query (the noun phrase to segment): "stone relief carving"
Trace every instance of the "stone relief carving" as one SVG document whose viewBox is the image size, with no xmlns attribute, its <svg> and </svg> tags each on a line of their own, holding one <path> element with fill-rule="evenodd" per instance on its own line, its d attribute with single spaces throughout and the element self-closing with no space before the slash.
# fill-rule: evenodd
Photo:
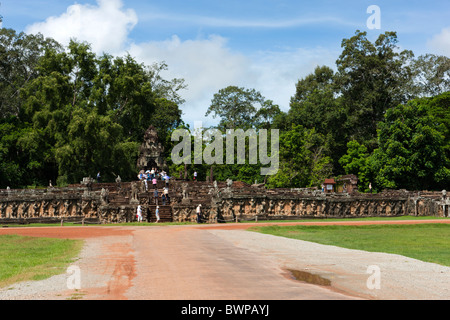
<svg viewBox="0 0 450 320">
<path fill-rule="evenodd" d="M 101 193 L 101 205 L 107 205 L 108 203 L 109 194 L 109 190 L 108 190 L 104 188 L 102 188 Z"/>
<path fill-rule="evenodd" d="M 255 215 L 263 218 L 272 216 L 301 217 L 348 217 L 416 215 L 433 215 L 448 216 L 450 212 L 450 200 L 445 190 L 432 193 L 420 192 L 394 191 L 384 194 L 345 194 L 340 195 L 336 194 L 325 195 L 319 192 L 304 190 L 277 191 L 250 187 L 242 189 L 237 183 L 230 192 L 233 181 L 219 182 L 215 181 L 204 185 L 200 183 L 179 182 L 171 185 L 171 205 L 174 221 L 195 221 L 195 202 L 202 198 L 204 206 L 203 215 L 211 222 L 233 222 L 235 218 L 253 220 Z M 135 183 L 123 183 L 120 191 L 115 184 L 108 187 L 96 187 L 96 182 L 87 187 L 91 180 L 86 180 L 84 188 L 54 188 L 42 190 L 0 190 L 0 219 L 19 219 L 92 218 L 104 222 L 133 221 L 133 205 L 140 204 L 146 206 L 151 206 L 148 194 L 139 193 L 139 186 Z M 122 200 L 120 204 L 114 203 L 119 195 Z M 181 199 L 190 199 L 183 204 Z"/>
</svg>

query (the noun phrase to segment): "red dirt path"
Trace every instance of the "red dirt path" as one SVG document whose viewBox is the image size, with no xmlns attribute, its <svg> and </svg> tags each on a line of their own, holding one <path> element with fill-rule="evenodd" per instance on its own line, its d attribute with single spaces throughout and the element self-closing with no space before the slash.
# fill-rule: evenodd
<svg viewBox="0 0 450 320">
<path fill-rule="evenodd" d="M 100 237 L 117 235 L 118 236 L 131 234 L 132 230 L 130 229 L 125 229 L 118 227 L 98 227 L 94 226 L 84 227 L 59 227 L 34 227 L 30 228 L 26 227 L 16 227 L 0 228 L 0 235 L 11 234 L 15 234 L 24 236 L 69 239 L 86 239 Z"/>
<path fill-rule="evenodd" d="M 179 292 L 167 291 L 167 280 L 163 273 L 174 266 L 181 265 L 188 263 L 191 270 L 202 269 L 205 264 L 212 265 L 215 261 L 201 261 L 206 254 L 196 249 L 196 243 L 201 243 L 203 239 L 201 233 L 197 233 L 194 229 L 244 229 L 254 226 L 278 225 L 282 226 L 303 225 L 352 225 L 401 224 L 450 223 L 449 220 L 420 220 L 334 221 L 282 222 L 238 223 L 193 225 L 186 225 L 173 229 L 169 227 L 155 227 L 157 232 L 146 232 L 147 228 L 136 226 L 115 227 L 99 226 L 76 227 L 68 226 L 30 228 L 26 227 L 16 227 L 0 228 L 0 235 L 9 234 L 16 234 L 25 236 L 54 238 L 95 240 L 99 243 L 98 260 L 89 262 L 85 269 L 95 269 L 95 273 L 103 275 L 109 279 L 103 287 L 89 288 L 84 288 L 85 299 L 114 300 L 151 298 L 152 299 L 171 299 L 176 294 L 181 294 L 182 290 L 179 286 Z M 186 289 L 186 296 L 202 299 L 230 299 L 223 292 L 216 292 L 217 296 L 208 295 L 202 286 L 194 290 L 191 283 L 187 282 L 183 285 Z M 339 298 L 326 292 L 304 291 L 306 296 L 321 300 L 321 297 Z M 185 258 L 180 263 L 178 255 L 183 256 L 192 246 L 197 259 Z M 245 284 L 248 289 L 248 296 L 242 296 L 243 299 L 256 296 L 258 289 L 252 287 L 253 283 Z M 160 268 L 159 278 L 155 280 L 153 272 L 147 275 L 145 271 L 149 264 L 153 269 Z M 151 292 L 145 290 L 148 283 L 157 283 Z M 172 270 L 172 274 L 183 273 L 182 269 Z M 163 257 L 162 264 L 155 265 L 155 261 L 159 259 Z M 289 300 L 293 293 L 283 292 Z M 218 276 L 210 281 L 222 281 Z M 185 247 L 177 245 L 184 240 Z M 151 296 L 155 292 L 159 292 L 159 296 Z M 152 250 L 147 250 L 150 242 Z M 178 299 L 185 299 L 182 294 Z M 170 260 L 171 264 L 163 264 Z M 236 252 L 230 252 L 231 257 Z M 221 283 L 225 287 L 229 284 Z M 195 283 L 200 283 L 198 278 Z M 224 269 L 223 273 L 229 272 Z M 186 274 L 188 278 L 191 273 Z M 191 246 L 189 241 L 193 241 Z"/>
</svg>

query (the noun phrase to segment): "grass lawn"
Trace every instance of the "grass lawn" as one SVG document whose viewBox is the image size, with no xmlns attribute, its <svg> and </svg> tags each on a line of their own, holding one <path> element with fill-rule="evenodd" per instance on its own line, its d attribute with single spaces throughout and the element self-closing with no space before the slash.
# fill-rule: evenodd
<svg viewBox="0 0 450 320">
<path fill-rule="evenodd" d="M 314 242 L 327 245 L 333 245 L 346 248 L 362 250 L 374 252 L 382 252 L 402 255 L 424 261 L 436 263 L 450 267 L 450 225 L 446 224 L 419 224 L 417 225 L 378 225 L 356 226 L 279 226 L 253 227 L 248 230 L 269 234 L 302 240 Z"/>
<path fill-rule="evenodd" d="M 407 215 L 403 216 L 383 217 L 370 217 L 348 218 L 309 218 L 299 219 L 269 220 L 259 219 L 256 223 L 277 222 L 275 223 L 284 222 L 325 222 L 340 221 L 344 222 L 349 221 L 384 221 L 407 220 L 443 220 L 448 218 L 432 216 L 412 216 Z M 243 220 L 242 223 L 255 222 L 254 220 Z"/>
<path fill-rule="evenodd" d="M 27 237 L 15 235 L 0 235 L 0 287 L 4 287 L 16 282 L 32 280 L 41 280 L 57 274 L 64 273 L 66 268 L 72 263 L 81 250 L 83 244 L 82 240 L 55 239 Z"/>
</svg>

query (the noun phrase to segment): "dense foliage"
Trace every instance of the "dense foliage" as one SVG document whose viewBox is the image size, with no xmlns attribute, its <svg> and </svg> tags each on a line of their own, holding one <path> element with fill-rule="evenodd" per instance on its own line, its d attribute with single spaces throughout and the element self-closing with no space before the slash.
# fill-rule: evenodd
<svg viewBox="0 0 450 320">
<path fill-rule="evenodd" d="M 142 141 L 145 130 L 151 125 L 155 126 L 164 138 L 171 130 L 181 124 L 180 100 L 176 91 L 184 86 L 180 80 L 166 81 L 158 75 L 166 66 L 161 64 L 148 67 L 138 63 L 130 56 L 115 58 L 106 54 L 99 57 L 92 53 L 89 44 L 73 42 L 65 49 L 52 40 L 41 36 L 27 35 L 8 29 L 0 29 L 0 76 L 2 80 L 0 86 L 0 187 L 15 187 L 48 185 L 50 179 L 53 184 L 64 185 L 70 183 L 78 183 L 85 176 L 95 177 L 100 171 L 103 181 L 111 181 L 119 174 L 123 180 L 136 177 L 136 162 L 139 145 Z"/>
<path fill-rule="evenodd" d="M 409 50 L 399 50 L 396 32 L 382 33 L 374 43 L 368 40 L 365 32 L 357 31 L 353 37 L 342 41 L 342 52 L 337 61 L 335 71 L 330 66 L 317 66 L 314 72 L 299 80 L 288 111 L 282 113 L 279 108 L 268 108 L 265 112 L 271 120 L 263 128 L 280 129 L 280 143 L 279 152 L 280 166 L 277 174 L 267 177 L 265 181 L 268 187 L 307 187 L 320 186 L 324 179 L 347 174 L 358 175 L 360 191 L 368 191 L 370 183 L 375 191 L 387 188 L 418 190 L 441 190 L 450 186 L 450 61 L 448 57 L 429 54 L 417 57 Z M 264 98 L 256 91 L 233 87 L 229 87 L 220 91 L 215 97 L 208 112 L 220 117 L 219 129 L 226 123 L 238 123 L 245 128 L 261 129 L 261 123 L 256 105 L 264 106 Z M 227 169 L 228 178 L 243 180 L 250 183 L 262 180 L 258 170 L 249 170 L 246 165 L 220 166 L 214 170 L 221 173 Z M 242 179 L 242 169 L 249 175 Z"/>
<path fill-rule="evenodd" d="M 159 74 L 168 67 L 163 63 L 147 66 L 139 63 L 130 57 L 95 56 L 88 44 L 73 41 L 65 48 L 53 40 L 37 35 L 18 34 L 13 30 L 0 28 L 0 188 L 48 185 L 49 180 L 60 185 L 79 182 L 84 176 L 95 176 L 99 170 L 104 181 L 112 181 L 118 174 L 125 180 L 135 179 L 138 149 L 146 129 L 152 124 L 156 127 L 164 145 L 171 175 L 191 177 L 195 170 L 202 181 L 212 174 L 215 180 L 240 180 L 248 183 L 265 182 L 268 187 L 319 187 L 324 179 L 345 174 L 357 174 L 360 190 L 367 191 L 370 182 L 375 190 L 395 188 L 439 190 L 450 186 L 450 61 L 448 57 L 429 54 L 415 58 L 412 51 L 398 49 L 396 32 L 382 33 L 374 43 L 370 42 L 364 32 L 357 31 L 354 36 L 342 41 L 342 52 L 334 67 L 320 66 L 298 82 L 288 110 L 284 112 L 270 100 L 266 100 L 257 90 L 231 86 L 221 89 L 212 99 L 207 114 L 219 118 L 217 128 L 225 135 L 221 142 L 209 137 L 204 139 L 201 149 L 211 151 L 211 146 L 221 143 L 226 150 L 225 129 L 254 130 L 259 136 L 263 129 L 268 129 L 270 139 L 271 129 L 279 129 L 279 171 L 274 175 L 262 176 L 260 170 L 268 164 L 240 162 L 235 153 L 233 164 L 226 163 L 225 154 L 223 163 L 172 164 L 170 152 L 174 145 L 170 135 L 174 129 L 186 126 L 181 119 L 180 105 L 184 102 L 178 91 L 186 87 L 182 79 L 165 80 Z"/>
</svg>

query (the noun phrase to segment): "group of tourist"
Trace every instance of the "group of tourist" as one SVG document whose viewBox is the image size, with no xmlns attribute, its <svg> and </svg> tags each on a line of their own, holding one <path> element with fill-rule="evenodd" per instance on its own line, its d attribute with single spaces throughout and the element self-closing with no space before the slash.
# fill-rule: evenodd
<svg viewBox="0 0 450 320">
<path fill-rule="evenodd" d="M 139 172 L 138 177 L 139 180 L 144 183 L 146 191 L 149 191 L 148 184 L 151 182 L 153 186 L 153 194 L 154 202 L 156 205 L 155 214 L 156 218 L 156 222 L 160 222 L 159 209 L 159 193 L 157 185 L 158 180 L 165 181 L 165 185 L 162 192 L 161 199 L 162 205 L 170 204 L 169 187 L 169 182 L 170 178 L 164 170 L 160 171 L 156 168 L 152 168 L 151 170 L 143 170 Z M 142 207 L 139 205 L 137 209 L 137 219 L 140 223 L 142 220 Z"/>
<path fill-rule="evenodd" d="M 170 178 L 165 171 L 163 171 L 159 172 L 157 168 L 153 168 L 150 170 L 148 170 L 144 172 L 144 170 L 140 171 L 138 175 L 139 180 L 144 182 L 146 191 L 148 191 L 148 183 L 152 182 L 153 188 L 153 189 L 157 189 L 157 181 L 160 180 L 165 181 L 165 184 L 168 189 L 168 187 Z"/>
<path fill-rule="evenodd" d="M 168 188 L 166 185 L 163 189 L 163 193 L 161 196 L 162 205 L 165 205 L 170 203 L 170 198 L 168 192 Z M 159 197 L 158 195 L 159 193 L 157 188 L 155 188 L 153 192 L 154 202 L 157 206 L 159 203 Z"/>
</svg>

